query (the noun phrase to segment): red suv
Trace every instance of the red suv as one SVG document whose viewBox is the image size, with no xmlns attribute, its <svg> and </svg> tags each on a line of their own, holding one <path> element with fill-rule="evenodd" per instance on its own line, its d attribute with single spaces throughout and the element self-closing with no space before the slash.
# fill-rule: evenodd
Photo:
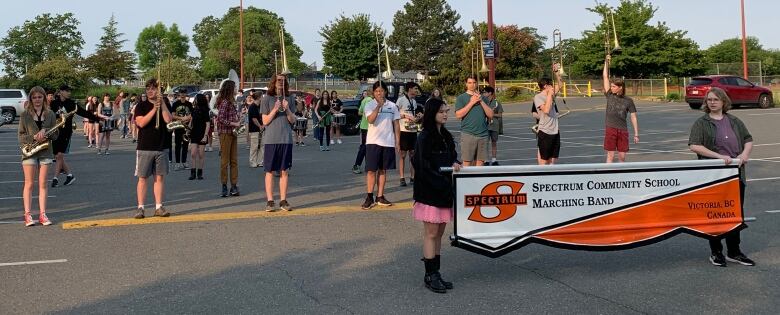
<svg viewBox="0 0 780 315">
<path fill-rule="evenodd" d="M 702 105 L 703 100 L 711 87 L 719 87 L 726 91 L 735 107 L 742 105 L 757 105 L 761 108 L 768 108 L 773 106 L 773 100 L 772 91 L 768 89 L 754 84 L 740 77 L 728 75 L 713 75 L 709 76 L 694 77 L 686 87 L 686 93 L 685 100 L 692 109 L 700 109 Z"/>
</svg>

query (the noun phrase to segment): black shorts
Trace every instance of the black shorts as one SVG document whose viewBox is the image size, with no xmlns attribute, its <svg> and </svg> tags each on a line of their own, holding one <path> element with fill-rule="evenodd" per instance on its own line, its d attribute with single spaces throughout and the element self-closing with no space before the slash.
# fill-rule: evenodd
<svg viewBox="0 0 780 315">
<path fill-rule="evenodd" d="M 391 170 L 396 168 L 395 147 L 385 147 L 374 144 L 366 144 L 366 171 Z"/>
<path fill-rule="evenodd" d="M 54 156 L 55 155 L 59 153 L 63 153 L 65 154 L 69 153 L 69 148 L 71 135 L 69 134 L 64 134 L 66 135 L 61 134 L 56 140 L 52 141 L 52 147 Z"/>
<path fill-rule="evenodd" d="M 560 133 L 553 135 L 549 135 L 541 131 L 539 131 L 537 135 L 537 144 L 539 151 L 540 157 L 544 160 L 548 160 L 552 158 L 558 158 L 560 149 Z"/>
<path fill-rule="evenodd" d="M 417 133 L 409 132 L 400 132 L 400 150 L 403 151 L 410 151 L 414 150 L 417 138 Z"/>
</svg>

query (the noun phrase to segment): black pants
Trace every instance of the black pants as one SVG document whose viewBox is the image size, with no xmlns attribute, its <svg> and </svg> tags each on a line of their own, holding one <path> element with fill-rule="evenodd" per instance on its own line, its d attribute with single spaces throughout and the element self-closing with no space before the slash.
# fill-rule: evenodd
<svg viewBox="0 0 780 315">
<path fill-rule="evenodd" d="M 320 141 L 320 146 L 329 146 L 330 140 L 330 134 L 331 126 L 327 124 L 324 128 L 320 127 L 321 132 Z M 323 140 L 325 140 L 325 144 L 323 144 Z M 324 132 L 324 135 L 321 133 Z"/>
<path fill-rule="evenodd" d="M 174 148 L 175 154 L 175 163 L 186 163 L 187 159 L 188 143 L 183 137 L 185 132 L 184 130 L 175 130 L 174 132 L 175 144 Z"/>
<path fill-rule="evenodd" d="M 360 129 L 361 135 L 361 142 L 354 165 L 358 166 L 362 165 L 366 150 L 366 144 L 367 130 L 365 129 Z"/>
<path fill-rule="evenodd" d="M 726 242 L 728 254 L 729 256 L 733 256 L 742 253 L 739 247 L 740 243 L 740 230 L 736 230 L 725 234 L 724 237 Z M 713 239 L 709 240 L 710 247 L 713 254 L 718 253 L 722 253 L 723 247 L 722 243 L 720 238 L 718 239 Z M 745 183 L 740 181 L 740 188 L 741 206 L 744 207 Z"/>
</svg>

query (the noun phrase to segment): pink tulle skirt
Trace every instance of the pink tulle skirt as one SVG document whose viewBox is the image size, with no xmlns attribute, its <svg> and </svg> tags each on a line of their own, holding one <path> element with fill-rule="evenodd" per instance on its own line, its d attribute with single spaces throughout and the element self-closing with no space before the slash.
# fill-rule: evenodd
<svg viewBox="0 0 780 315">
<path fill-rule="evenodd" d="M 451 221 L 453 216 L 453 212 L 452 208 L 443 208 L 427 205 L 419 202 L 415 202 L 413 206 L 412 212 L 413 216 L 416 220 L 431 223 L 447 223 Z"/>
</svg>

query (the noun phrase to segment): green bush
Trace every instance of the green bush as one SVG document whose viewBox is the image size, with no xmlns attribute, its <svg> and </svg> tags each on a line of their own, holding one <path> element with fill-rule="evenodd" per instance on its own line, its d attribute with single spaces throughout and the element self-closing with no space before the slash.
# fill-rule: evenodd
<svg viewBox="0 0 780 315">
<path fill-rule="evenodd" d="M 533 99 L 533 94 L 530 90 L 517 86 L 511 86 L 508 88 L 497 92 L 497 98 L 500 102 L 505 103 L 511 103 L 527 101 Z"/>
<path fill-rule="evenodd" d="M 120 90 L 125 92 L 129 95 L 133 93 L 140 94 L 144 92 L 144 88 L 134 88 L 118 86 L 111 86 L 93 85 L 79 90 L 75 90 L 72 95 L 72 98 L 82 100 L 86 99 L 86 96 L 96 96 L 101 99 L 102 99 L 103 94 L 107 93 L 111 95 L 112 100 L 117 96 Z"/>
<path fill-rule="evenodd" d="M 680 101 L 681 99 L 681 95 L 678 93 L 669 93 L 666 97 L 665 99 L 668 101 Z"/>
</svg>

